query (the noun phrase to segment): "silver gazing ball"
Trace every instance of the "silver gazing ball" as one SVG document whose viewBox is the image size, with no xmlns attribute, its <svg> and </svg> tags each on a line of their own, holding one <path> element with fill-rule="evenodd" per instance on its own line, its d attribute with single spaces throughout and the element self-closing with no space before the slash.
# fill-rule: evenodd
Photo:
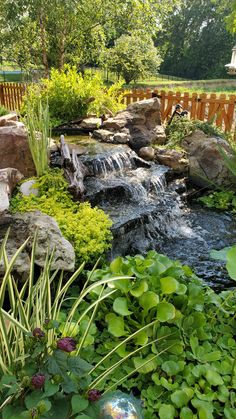
<svg viewBox="0 0 236 419">
<path fill-rule="evenodd" d="M 128 395 L 119 391 L 115 391 L 117 392 L 109 393 L 104 396 L 99 400 L 98 405 L 99 409 L 98 410 L 99 414 L 98 418 L 101 419 L 143 419 L 142 411 L 141 406 L 141 402 L 139 401 L 131 395 Z"/>
</svg>

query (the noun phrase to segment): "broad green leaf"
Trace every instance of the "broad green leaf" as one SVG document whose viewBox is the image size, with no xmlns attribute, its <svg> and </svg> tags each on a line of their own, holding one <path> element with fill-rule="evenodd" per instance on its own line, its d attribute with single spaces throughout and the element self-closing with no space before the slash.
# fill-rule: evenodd
<svg viewBox="0 0 236 419">
<path fill-rule="evenodd" d="M 174 419 L 175 415 L 175 409 L 172 405 L 166 404 L 162 404 L 160 408 L 159 409 L 159 413 L 160 419 Z"/>
<path fill-rule="evenodd" d="M 159 302 L 159 296 L 155 293 L 152 291 L 147 291 L 140 297 L 139 301 L 140 305 L 144 308 L 145 313 L 147 313 L 151 308 L 156 307 Z"/>
<path fill-rule="evenodd" d="M 183 407 L 181 410 L 180 415 L 180 419 L 192 419 L 193 417 L 193 413 L 191 409 L 187 407 Z"/>
<path fill-rule="evenodd" d="M 223 380 L 218 372 L 217 372 L 213 370 L 208 368 L 206 372 L 206 378 L 209 383 L 210 384 L 214 386 L 222 385 L 224 384 Z"/>
<path fill-rule="evenodd" d="M 148 290 L 148 286 L 147 281 L 143 280 L 141 280 L 141 281 L 135 284 L 130 291 L 130 294 L 137 298 L 139 298 L 142 294 Z"/>
<path fill-rule="evenodd" d="M 232 278 L 230 279 L 236 280 L 236 246 L 234 246 L 228 251 L 227 256 L 227 260 L 226 267 L 230 277 Z"/>
<path fill-rule="evenodd" d="M 224 410 L 224 415 L 225 419 L 235 419 L 236 415 L 235 414 L 235 408 L 229 407 L 225 407 Z"/>
<path fill-rule="evenodd" d="M 220 351 L 212 351 L 214 352 L 204 353 L 202 354 L 200 358 L 202 362 L 211 362 L 216 361 L 221 359 L 222 355 Z"/>
<path fill-rule="evenodd" d="M 132 314 L 132 312 L 128 310 L 128 302 L 126 298 L 124 297 L 118 297 L 114 300 L 113 305 L 113 309 L 114 311 L 122 316 L 126 316 Z"/>
<path fill-rule="evenodd" d="M 170 303 L 166 302 L 162 302 L 157 305 L 157 318 L 160 322 L 164 322 L 173 319 L 175 316 L 175 307 Z"/>
<path fill-rule="evenodd" d="M 135 341 L 136 345 L 141 346 L 145 345 L 148 341 L 148 336 L 146 331 L 142 331 L 135 337 Z"/>
<path fill-rule="evenodd" d="M 165 294 L 171 294 L 177 291 L 179 285 L 178 281 L 174 278 L 169 276 L 165 277 L 160 279 L 160 280 L 162 292 Z"/>
<path fill-rule="evenodd" d="M 179 282 L 178 287 L 176 291 L 176 294 L 182 295 L 186 294 L 187 288 L 187 286 L 183 284 L 180 284 Z"/>
<path fill-rule="evenodd" d="M 183 371 L 185 364 L 185 362 L 184 361 L 180 361 L 176 362 L 177 361 L 173 361 L 169 360 L 171 361 L 165 361 L 161 366 L 162 370 L 166 372 L 169 376 L 173 376 L 177 375 L 178 372 Z"/>
<path fill-rule="evenodd" d="M 118 257 L 114 259 L 110 264 L 110 269 L 112 273 L 116 274 L 121 272 L 121 268 L 122 268 L 123 261 L 121 257 Z"/>
<path fill-rule="evenodd" d="M 88 400 L 77 394 L 75 395 L 73 395 L 71 401 L 72 409 L 72 413 L 76 414 L 81 412 L 87 408 L 89 404 Z"/>
<path fill-rule="evenodd" d="M 176 407 L 180 408 L 184 406 L 186 406 L 193 396 L 194 392 L 193 390 L 189 388 L 186 388 L 182 390 L 177 390 L 171 395 L 171 399 L 173 403 L 174 403 Z"/>
<path fill-rule="evenodd" d="M 22 412 L 23 414 L 25 409 L 21 407 L 7 406 L 6 406 L 1 413 L 2 413 L 2 419 L 19 419 L 21 416 L 22 418 L 21 414 Z"/>
<path fill-rule="evenodd" d="M 157 362 L 156 358 L 151 360 L 147 364 L 142 367 L 142 365 L 146 363 L 148 360 L 149 359 L 153 358 L 153 354 L 149 354 L 146 358 L 135 357 L 133 360 L 135 367 L 135 368 L 139 368 L 138 372 L 142 374 L 146 374 L 156 370 L 157 366 Z"/>
<path fill-rule="evenodd" d="M 41 400 L 37 405 L 38 412 L 42 415 L 50 411 L 51 407 L 51 402 L 48 400 Z"/>
<path fill-rule="evenodd" d="M 213 409 L 213 404 L 209 402 L 202 401 L 198 399 L 195 398 L 191 400 L 192 405 L 198 410 L 199 419 L 214 419 L 213 415 L 212 415 L 214 408 Z"/>
<path fill-rule="evenodd" d="M 52 381 L 46 380 L 45 382 L 44 389 L 44 393 L 46 397 L 49 397 L 53 395 L 59 391 L 59 385 L 51 382 Z"/>
<path fill-rule="evenodd" d="M 113 282 L 112 284 L 112 288 L 114 288 L 118 289 L 124 293 L 128 293 L 130 286 L 130 279 L 126 278 L 124 278 Z M 110 287 L 110 284 L 109 285 Z"/>
<path fill-rule="evenodd" d="M 116 316 L 114 313 L 108 313 L 110 314 L 106 315 L 105 319 L 108 324 L 108 330 L 113 336 L 118 337 L 126 335 L 126 333 L 124 329 L 124 319 L 121 317 Z"/>
</svg>

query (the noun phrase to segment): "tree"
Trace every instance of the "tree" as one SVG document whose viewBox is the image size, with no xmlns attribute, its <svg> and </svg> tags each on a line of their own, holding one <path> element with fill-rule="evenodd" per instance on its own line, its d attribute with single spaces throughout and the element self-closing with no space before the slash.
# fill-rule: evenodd
<svg viewBox="0 0 236 419">
<path fill-rule="evenodd" d="M 226 73 L 225 69 L 225 65 L 229 60 L 229 52 L 234 42 L 234 36 L 228 33 L 225 27 L 225 20 L 230 10 L 225 3 L 223 8 L 221 0 L 216 0 L 212 1 L 206 0 L 183 0 L 181 6 L 177 7 L 166 22 L 165 29 L 165 33 L 161 40 L 156 39 L 156 46 L 161 43 L 165 45 L 165 52 L 160 71 L 164 74 L 170 74 L 191 79 L 199 79 L 225 77 Z"/>
<path fill-rule="evenodd" d="M 139 78 L 158 73 L 157 72 L 161 61 L 153 42 L 150 36 L 136 33 L 129 35 L 123 35 L 115 42 L 115 46 L 109 49 L 105 52 L 102 64 L 110 70 L 116 73 L 120 77 L 124 78 L 127 85 L 132 81 L 135 81 Z"/>
<path fill-rule="evenodd" d="M 167 13 L 178 0 L 173 0 L 170 6 L 168 0 L 77 0 L 1 0 L 0 9 L 0 41 L 4 46 L 4 54 L 6 58 L 14 56 L 16 61 L 22 55 L 24 68 L 42 65 L 46 76 L 51 66 L 61 69 L 65 62 L 74 63 L 80 66 L 98 62 L 104 47 L 113 46 L 116 39 L 123 34 L 129 34 L 138 29 L 144 33 L 155 34 Z"/>
</svg>

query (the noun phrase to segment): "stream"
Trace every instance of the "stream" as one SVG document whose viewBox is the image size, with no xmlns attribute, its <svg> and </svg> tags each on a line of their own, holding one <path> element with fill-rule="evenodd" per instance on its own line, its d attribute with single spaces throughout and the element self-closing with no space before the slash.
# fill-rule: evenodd
<svg viewBox="0 0 236 419">
<path fill-rule="evenodd" d="M 82 161 L 88 168 L 91 175 L 85 179 L 86 194 L 85 198 L 105 211 L 111 218 L 113 222 L 112 231 L 114 237 L 109 260 L 119 255 L 133 255 L 138 253 L 145 254 L 148 250 L 153 249 L 168 256 L 173 259 L 177 259 L 193 268 L 194 272 L 201 277 L 204 282 L 216 289 L 222 289 L 233 286 L 233 282 L 229 278 L 222 262 L 210 259 L 210 249 L 219 249 L 236 243 L 236 218 L 229 213 L 212 211 L 204 208 L 197 204 L 187 205 L 181 195 L 185 188 L 182 179 L 171 179 L 171 171 L 167 166 L 144 162 L 127 145 L 115 145 L 104 143 L 99 143 L 88 137 L 79 137 L 68 140 L 70 148 L 74 148 Z"/>
</svg>

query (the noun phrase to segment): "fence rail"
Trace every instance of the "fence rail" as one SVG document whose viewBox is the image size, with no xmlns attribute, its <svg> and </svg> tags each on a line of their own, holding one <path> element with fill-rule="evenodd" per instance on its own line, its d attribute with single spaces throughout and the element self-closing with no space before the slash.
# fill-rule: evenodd
<svg viewBox="0 0 236 419">
<path fill-rule="evenodd" d="M 202 93 L 203 94 L 185 92 L 185 93 L 153 89 L 134 89 L 125 93 L 124 102 L 127 105 L 145 99 L 151 98 L 154 92 L 160 100 L 161 104 L 161 109 L 162 121 L 165 122 L 169 118 L 173 111 L 176 104 L 179 103 L 189 112 L 191 118 L 206 121 L 215 121 L 216 125 L 226 131 L 236 130 L 236 95 L 227 96 L 224 94 L 219 95 Z M 23 96 L 26 92 L 27 84 L 21 83 L 0 83 L 0 104 L 11 110 L 19 110 L 21 105 Z"/>
</svg>

